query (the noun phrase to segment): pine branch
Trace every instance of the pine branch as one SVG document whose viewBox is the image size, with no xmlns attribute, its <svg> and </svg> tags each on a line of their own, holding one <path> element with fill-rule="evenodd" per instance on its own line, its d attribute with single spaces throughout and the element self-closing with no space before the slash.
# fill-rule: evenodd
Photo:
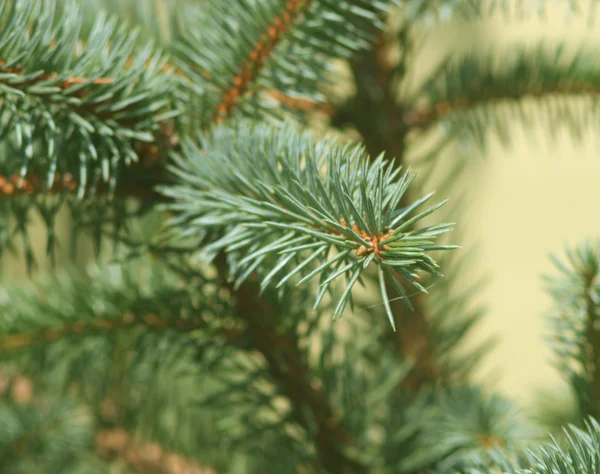
<svg viewBox="0 0 600 474">
<path fill-rule="evenodd" d="M 2 220 L 10 222 L 0 240 L 0 252 L 13 245 L 15 237 L 21 237 L 30 270 L 34 263 L 28 232 L 28 222 L 33 210 L 38 210 L 48 229 L 48 251 L 52 259 L 55 246 L 54 222 L 65 201 L 80 209 L 87 208 L 82 200 L 100 194 L 105 212 L 97 212 L 95 217 L 118 213 L 118 204 L 110 201 L 116 195 L 134 196 L 146 202 L 153 196 L 151 188 L 158 176 L 159 155 L 171 148 L 176 137 L 168 122 L 174 114 L 169 93 L 171 76 L 164 56 L 149 46 L 140 45 L 136 33 L 127 32 L 114 21 L 99 15 L 84 42 L 80 35 L 83 15 L 79 7 L 69 0 L 64 7 L 57 7 L 55 0 L 1 0 L 0 5 L 0 22 L 4 30 L 4 40 L 0 42 L 0 94 L 2 98 L 0 109 L 0 212 Z M 73 228 L 84 227 L 79 220 Z M 115 216 L 114 225 L 119 225 Z"/>
<path fill-rule="evenodd" d="M 410 30 L 407 26 L 399 32 L 400 45 L 402 52 L 396 64 L 390 60 L 391 39 L 384 36 L 380 37 L 371 50 L 357 58 L 352 64 L 352 68 L 357 88 L 355 96 L 336 113 L 332 120 L 333 125 L 340 126 L 347 124 L 354 126 L 361 135 L 370 156 L 377 156 L 382 153 L 390 153 L 397 158 L 396 165 L 400 167 L 405 156 L 409 129 L 402 120 L 404 105 L 398 101 L 396 93 L 398 82 L 402 80 L 406 67 L 406 62 L 411 51 L 411 41 Z M 406 296 L 412 292 L 412 288 L 401 280 L 396 283 L 388 282 L 388 293 L 391 294 L 400 285 L 402 299 L 390 302 L 397 334 L 390 334 L 392 343 L 403 360 L 409 360 L 414 364 L 412 372 L 402 381 L 403 387 L 415 392 L 425 384 L 435 381 L 441 374 L 435 357 L 436 351 L 430 320 L 423 294 L 413 295 L 410 299 L 410 305 L 405 304 Z M 408 188 L 400 202 L 400 206 L 408 206 L 413 199 Z"/>
<path fill-rule="evenodd" d="M 552 444 L 540 447 L 535 454 L 535 464 L 528 469 L 522 470 L 518 474 L 600 474 L 600 426 L 595 419 L 591 418 L 586 421 L 584 430 L 571 426 L 565 430 L 565 443 L 560 443 L 554 440 Z"/>
<path fill-rule="evenodd" d="M 44 374 L 44 379 L 60 385 L 65 367 L 69 367 L 69 382 L 78 377 L 83 388 L 95 398 L 101 398 L 107 387 L 106 381 L 112 377 L 110 366 L 117 347 L 124 341 L 136 350 L 139 357 L 131 368 L 121 361 L 122 370 L 134 370 L 156 357 L 166 357 L 156 346 L 162 341 L 169 341 L 174 345 L 162 347 L 180 355 L 180 363 L 187 361 L 183 353 L 197 346 L 193 334 L 209 334 L 216 340 L 224 338 L 234 343 L 240 334 L 227 317 L 229 305 L 218 298 L 207 301 L 198 301 L 189 285 L 194 281 L 200 286 L 208 283 L 186 274 L 187 288 L 178 274 L 162 266 L 151 266 L 138 262 L 130 262 L 126 268 L 113 266 L 92 268 L 87 276 L 74 273 L 62 273 L 56 278 L 40 279 L 34 288 L 12 287 L 6 288 L 0 307 L 0 355 L 6 363 L 15 364 L 23 374 L 28 370 Z M 60 354 L 61 363 L 48 364 L 49 354 Z"/>
<path fill-rule="evenodd" d="M 402 208 L 398 205 L 415 175 L 407 171 L 398 179 L 400 170 L 381 156 L 369 164 L 361 147 L 339 146 L 331 137 L 319 142 L 311 133 L 298 134 L 294 129 L 243 125 L 231 128 L 220 127 L 201 137 L 202 150 L 190 141 L 184 144 L 182 156 L 177 157 L 175 171 L 181 184 L 162 188 L 162 192 L 174 202 L 167 207 L 176 213 L 171 227 L 176 237 L 194 237 L 194 245 L 202 244 L 205 255 L 210 258 L 223 249 L 231 255 L 231 272 L 238 286 L 254 272 L 263 275 L 261 290 L 279 278 L 278 288 L 296 276 L 304 276 L 297 284 L 321 276 L 318 304 L 335 279 L 343 275 L 349 281 L 335 308 L 334 315 L 339 315 L 350 300 L 352 287 L 370 263 L 374 263 L 379 269 L 380 291 L 392 324 L 385 281 L 399 277 L 418 290 L 427 291 L 418 283 L 419 271 L 437 274 L 437 264 L 426 252 L 454 247 L 433 245 L 435 237 L 449 231 L 450 225 L 442 225 L 404 232 L 414 223 L 435 211 L 443 202 L 410 218 L 410 213 L 429 199 L 431 194 Z M 330 256 L 330 249 L 336 250 L 336 256 Z"/>
<path fill-rule="evenodd" d="M 0 470 L 7 474 L 29 472 L 57 472 L 72 473 L 87 455 L 92 444 L 93 436 L 93 427 L 90 417 L 69 399 L 64 400 L 49 400 L 37 401 L 33 404 L 24 405 L 7 401 L 0 402 Z"/>
<path fill-rule="evenodd" d="M 527 420 L 512 402 L 497 395 L 488 395 L 474 387 L 461 387 L 441 391 L 438 395 L 437 415 L 430 419 L 419 440 L 421 444 L 414 454 L 407 462 L 407 467 L 418 469 L 421 464 L 420 457 L 427 459 L 437 455 L 436 472 L 440 473 L 459 472 L 467 465 L 486 460 L 491 461 L 495 452 L 524 457 L 526 448 L 539 439 L 540 434 L 538 428 Z"/>
<path fill-rule="evenodd" d="M 311 0 L 288 0 L 285 5 L 284 9 L 280 15 L 275 17 L 272 22 L 266 29 L 267 35 L 263 34 L 255 48 L 251 51 L 248 58 L 244 62 L 240 74 L 233 79 L 233 85 L 224 93 L 215 113 L 214 122 L 220 123 L 231 115 L 239 98 L 245 94 L 256 80 L 265 62 L 301 13 L 305 9 L 309 7 Z"/>
<path fill-rule="evenodd" d="M 560 124 L 569 125 L 575 134 L 578 123 L 572 105 L 573 99 L 579 97 L 590 103 L 595 110 L 600 89 L 599 72 L 595 65 L 596 51 L 582 48 L 569 57 L 562 44 L 550 50 L 539 45 L 535 50 L 518 47 L 509 48 L 509 54 L 503 49 L 502 56 L 492 53 L 467 55 L 456 61 L 449 60 L 443 63 L 421 87 L 414 100 L 406 104 L 403 119 L 407 127 L 425 130 L 442 122 L 451 133 L 472 134 L 483 146 L 486 128 L 491 128 L 504 138 L 508 135 L 505 116 L 500 113 L 506 111 L 526 125 L 541 121 L 532 118 L 532 114 L 539 110 L 539 116 L 551 115 L 547 119 L 552 121 L 553 131 Z M 427 102 L 427 106 L 415 105 L 420 102 Z"/>
<path fill-rule="evenodd" d="M 598 325 L 600 287 L 598 283 L 598 276 L 600 272 L 600 250 L 597 242 L 587 241 L 573 249 L 567 249 L 568 262 L 564 263 L 553 256 L 554 264 L 561 273 L 559 277 L 545 277 L 555 306 L 550 319 L 554 329 L 551 340 L 560 371 L 567 376 L 578 402 L 581 417 L 600 415 L 600 333 Z"/>
<path fill-rule="evenodd" d="M 207 128 L 236 114 L 254 117 L 270 114 L 280 115 L 282 106 L 289 101 L 277 102 L 280 94 L 307 103 L 318 103 L 324 101 L 324 96 L 319 91 L 319 86 L 331 70 L 330 63 L 332 59 L 349 57 L 357 51 L 366 47 L 372 38 L 368 32 L 373 25 L 382 26 L 380 18 L 395 2 L 391 0 L 382 1 L 346 0 L 271 0 L 260 2 L 231 0 L 226 2 L 215 1 L 200 11 L 186 13 L 190 17 L 189 26 L 180 47 L 182 59 L 179 66 L 189 80 L 186 87 L 201 98 L 201 117 L 196 119 L 201 127 Z M 226 53 L 215 53 L 222 50 L 227 45 Z"/>
<path fill-rule="evenodd" d="M 101 179 L 114 188 L 116 181 L 110 178 L 120 164 L 135 162 L 138 158 L 134 148 L 135 141 L 151 141 L 153 131 L 158 128 L 158 123 L 171 115 L 168 109 L 168 74 L 161 72 L 166 60 L 148 46 L 136 51 L 136 36 L 117 28 L 116 23 L 100 17 L 82 49 L 77 32 L 83 15 L 74 3 L 65 7 L 59 26 L 54 25 L 59 12 L 53 0 L 20 0 L 12 3 L 5 0 L 0 5 L 0 19 L 5 25 L 6 40 L 0 44 L 0 86 L 4 98 L 0 115 L 1 128 L 4 139 L 22 159 L 2 162 L 2 175 L 11 177 L 15 171 L 24 181 L 30 171 L 43 174 L 47 186 L 52 186 L 57 173 L 77 173 L 78 196 L 83 196 L 88 182 Z"/>
</svg>

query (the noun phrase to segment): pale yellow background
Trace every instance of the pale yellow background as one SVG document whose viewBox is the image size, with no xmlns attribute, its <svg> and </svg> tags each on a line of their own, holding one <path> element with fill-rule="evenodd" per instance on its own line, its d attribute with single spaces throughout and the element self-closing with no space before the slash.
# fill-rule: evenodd
<svg viewBox="0 0 600 474">
<path fill-rule="evenodd" d="M 506 148 L 494 141 L 484 154 L 476 150 L 462 154 L 468 163 L 466 178 L 454 186 L 460 192 L 467 190 L 468 212 L 457 219 L 465 240 L 460 242 L 464 247 L 460 252 L 472 252 L 478 246 L 471 271 L 463 277 L 465 285 L 484 275 L 490 278 L 489 286 L 476 298 L 490 309 L 484 322 L 472 335 L 473 342 L 491 334 L 498 336 L 501 341 L 477 372 L 478 378 L 527 404 L 534 405 L 545 398 L 547 393 L 564 393 L 565 385 L 552 365 L 550 350 L 542 338 L 548 331 L 543 316 L 550 306 L 550 300 L 543 290 L 542 273 L 556 273 L 548 257 L 551 252 L 563 255 L 565 244 L 576 244 L 585 238 L 600 237 L 600 222 L 597 204 L 600 200 L 600 126 L 590 122 L 582 140 L 573 139 L 566 130 L 552 138 L 535 124 L 525 132 L 516 119 L 510 127 L 513 145 Z M 440 57 L 450 48 L 467 49 L 503 47 L 515 44 L 535 45 L 542 41 L 549 47 L 564 38 L 569 51 L 584 43 L 600 50 L 600 25 L 589 24 L 589 15 L 583 14 L 565 21 L 565 1 L 549 8 L 545 20 L 508 21 L 500 17 L 469 25 L 450 25 L 438 28 L 425 42 L 426 59 L 421 67 L 426 71 L 432 58 Z M 514 10 L 509 16 L 515 20 Z"/>
</svg>

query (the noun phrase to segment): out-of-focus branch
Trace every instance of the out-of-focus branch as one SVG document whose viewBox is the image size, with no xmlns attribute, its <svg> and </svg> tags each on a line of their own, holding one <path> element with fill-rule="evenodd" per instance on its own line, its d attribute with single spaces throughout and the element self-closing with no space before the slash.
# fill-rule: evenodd
<svg viewBox="0 0 600 474">
<path fill-rule="evenodd" d="M 353 439 L 338 419 L 325 393 L 316 381 L 312 380 L 305 360 L 298 346 L 298 342 L 294 336 L 286 331 L 278 320 L 280 316 L 271 301 L 260 295 L 258 285 L 248 282 L 244 283 L 236 291 L 227 279 L 227 266 L 221 257 L 216 263 L 224 285 L 230 289 L 237 302 L 238 314 L 247 324 L 247 330 L 252 346 L 261 353 L 267 362 L 267 370 L 291 403 L 294 418 L 299 425 L 308 430 L 314 431 L 314 442 L 317 456 L 321 464 L 329 473 L 335 474 L 368 473 L 367 467 L 346 454 L 345 448 L 353 443 Z"/>
<path fill-rule="evenodd" d="M 430 128 L 438 122 L 451 114 L 467 113 L 468 111 L 477 107 L 487 107 L 506 102 L 519 102 L 525 99 L 530 98 L 541 100 L 552 97 L 567 96 L 596 97 L 600 96 L 600 87 L 592 84 L 584 84 L 567 83 L 549 87 L 541 87 L 536 85 L 528 87 L 502 88 L 487 90 L 475 91 L 468 96 L 454 98 L 437 102 L 427 107 L 418 107 L 407 110 L 403 113 L 402 119 L 408 128 L 425 130 Z"/>
</svg>

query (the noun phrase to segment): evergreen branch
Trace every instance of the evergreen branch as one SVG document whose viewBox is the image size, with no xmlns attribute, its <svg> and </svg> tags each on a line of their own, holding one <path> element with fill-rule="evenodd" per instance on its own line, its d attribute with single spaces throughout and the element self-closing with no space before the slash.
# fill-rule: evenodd
<svg viewBox="0 0 600 474">
<path fill-rule="evenodd" d="M 526 446 L 538 440 L 540 435 L 539 431 L 532 423 L 528 422 L 511 402 L 497 395 L 490 396 L 482 393 L 480 389 L 471 387 L 461 387 L 439 393 L 438 414 L 429 420 L 420 439 L 421 446 L 409 460 L 406 466 L 414 469 L 420 467 L 420 457 L 428 459 L 432 456 L 437 456 L 436 471 L 442 473 L 457 472 L 467 464 L 490 457 L 496 451 L 512 454 L 523 452 Z"/>
<path fill-rule="evenodd" d="M 67 391 L 85 402 L 104 425 L 120 426 L 132 432 L 143 433 L 162 446 L 204 464 L 207 453 L 220 455 L 209 447 L 199 426 L 207 422 L 207 417 L 197 404 L 197 395 L 207 388 L 200 375 L 204 353 L 219 345 L 220 356 L 225 356 L 247 336 L 231 318 L 231 305 L 217 294 L 204 298 L 213 283 L 185 264 L 173 269 L 165 265 L 150 265 L 143 261 L 129 260 L 126 264 L 92 267 L 87 274 L 62 272 L 54 278 L 38 280 L 35 287 L 4 288 L 1 294 L 0 335 L 4 343 L 0 356 L 7 371 L 34 377 L 37 383 L 55 392 Z M 192 441 L 206 443 L 203 452 L 196 452 L 197 445 L 189 446 Z M 179 420 L 175 426 L 169 420 Z"/>
<path fill-rule="evenodd" d="M 146 474 L 218 474 L 213 468 L 203 467 L 198 465 L 177 454 L 168 452 L 155 443 L 143 443 L 125 430 L 117 429 L 101 430 L 96 434 L 96 450 L 100 456 L 111 459 L 115 457 L 134 469 L 138 472 Z"/>
<path fill-rule="evenodd" d="M 555 306 L 550 318 L 554 331 L 551 339 L 559 368 L 568 378 L 578 401 L 580 417 L 598 416 L 600 412 L 600 334 L 598 326 L 600 288 L 598 275 L 600 274 L 600 248 L 597 242 L 586 241 L 574 249 L 567 249 L 568 263 L 564 263 L 553 257 L 554 262 L 561 275 L 557 277 L 546 277 L 546 281 Z"/>
<path fill-rule="evenodd" d="M 48 472 L 75 473 L 79 464 L 88 454 L 93 442 L 93 427 L 91 417 L 67 398 L 63 400 L 42 400 L 32 404 L 24 405 L 9 401 L 0 402 L 0 470 L 7 474 L 30 472 Z"/>
<path fill-rule="evenodd" d="M 535 462 L 532 467 L 517 472 L 521 474 L 600 474 L 600 426 L 595 419 L 591 418 L 585 422 L 585 430 L 572 426 L 565 430 L 565 440 L 563 444 L 554 440 L 553 444 L 549 444 L 541 447 L 534 453 Z"/>
<path fill-rule="evenodd" d="M 402 387 L 415 393 L 424 386 L 439 381 L 461 380 L 472 368 L 472 363 L 479 360 L 491 345 L 489 340 L 465 356 L 457 356 L 456 350 L 472 327 L 481 319 L 483 313 L 480 308 L 469 310 L 470 291 L 456 292 L 452 285 L 460 271 L 462 261 L 456 261 L 446 253 L 439 263 L 444 268 L 449 268 L 451 273 L 441 279 L 431 276 L 421 283 L 424 287 L 435 286 L 435 292 L 426 298 L 421 294 L 413 295 L 408 307 L 400 300 L 390 302 L 398 334 L 389 334 L 392 343 L 403 360 L 411 360 L 414 369 L 401 382 Z M 406 25 L 399 33 L 401 55 L 397 63 L 390 60 L 390 39 L 383 36 L 375 44 L 372 49 L 351 63 L 356 84 L 356 92 L 343 109 L 336 111 L 332 122 L 339 126 L 349 123 L 357 129 L 371 156 L 376 156 L 385 151 L 393 153 L 401 165 L 407 147 L 406 138 L 410 129 L 402 119 L 404 105 L 395 99 L 398 80 L 402 81 L 407 59 L 412 50 L 410 25 Z M 391 280 L 388 285 L 391 292 L 397 288 L 406 295 L 413 292 L 410 287 L 404 288 L 402 280 L 395 284 Z M 401 205 L 408 205 L 411 201 L 411 189 L 409 188 L 401 201 Z"/>
<path fill-rule="evenodd" d="M 209 134 L 201 136 L 202 150 L 189 140 L 183 147 L 183 155 L 176 158 L 177 166 L 174 170 L 181 184 L 162 188 L 162 192 L 174 202 L 167 207 L 176 213 L 171 225 L 175 236 L 197 236 L 204 241 L 206 255 L 211 258 L 217 251 L 226 250 L 232 257 L 232 272 L 239 285 L 255 271 L 263 275 L 262 290 L 279 278 L 279 286 L 299 274 L 300 284 L 320 275 L 321 297 L 335 279 L 343 275 L 349 280 L 333 314 L 340 315 L 351 296 L 351 288 L 371 262 L 382 267 L 381 281 L 398 276 L 420 291 L 426 291 L 417 281 L 420 271 L 436 274 L 438 266 L 427 252 L 454 247 L 434 245 L 434 238 L 451 230 L 449 225 L 432 226 L 417 230 L 409 230 L 413 224 L 435 211 L 443 202 L 411 217 L 411 213 L 429 199 L 429 195 L 402 208 L 397 206 L 415 176 L 408 171 L 398 178 L 399 170 L 381 157 L 369 164 L 361 147 L 339 146 L 331 137 L 319 142 L 309 133 L 298 134 L 292 127 L 279 129 L 264 125 L 255 127 L 243 124 L 232 128 L 220 127 Z M 387 302 L 386 286 L 381 286 L 382 299 Z M 319 259 L 319 267 L 309 266 L 314 259 Z M 293 259 L 298 263 L 293 269 L 288 266 Z M 330 256 L 330 249 L 337 250 L 336 256 Z M 388 316 L 393 325 L 393 317 L 388 310 Z"/>
<path fill-rule="evenodd" d="M 144 202 L 150 201 L 150 197 L 158 198 L 161 196 L 153 194 L 152 185 L 144 185 L 143 174 L 151 170 L 162 168 L 161 157 L 169 153 L 178 146 L 179 136 L 168 122 L 162 121 L 155 135 L 155 143 L 137 142 L 133 144 L 140 161 L 121 171 L 121 179 L 112 191 L 107 183 L 91 183 L 86 186 L 84 194 L 105 195 L 112 195 L 120 197 L 135 197 Z M 10 176 L 0 176 L 0 198 L 26 195 L 30 196 L 43 194 L 48 195 L 60 194 L 75 195 L 81 186 L 71 173 L 55 173 L 54 183 L 48 183 L 46 177 L 28 173 L 28 177 L 24 178 L 17 173 Z"/>
<path fill-rule="evenodd" d="M 245 60 L 240 73 L 233 80 L 233 85 L 223 95 L 221 102 L 219 103 L 213 120 L 218 124 L 231 115 L 239 98 L 245 94 L 256 80 L 264 64 L 280 41 L 291 27 L 296 19 L 310 4 L 312 0 L 288 0 L 285 5 L 284 9 L 280 15 L 275 17 L 272 22 L 266 29 L 267 35 L 263 34 L 255 48 L 250 53 L 248 59 Z"/>
<path fill-rule="evenodd" d="M 519 22 L 532 19 L 546 20 L 549 10 L 555 12 L 557 6 L 546 0 L 535 2 L 524 0 L 419 0 L 403 4 L 403 12 L 408 23 L 419 24 L 427 28 L 436 28 L 441 24 L 455 21 L 472 22 L 479 20 L 488 20 L 500 15 L 505 21 Z M 571 0 L 564 2 L 560 2 L 566 22 L 574 16 L 589 18 L 589 26 L 593 25 L 596 14 L 596 6 L 580 0 Z"/>
<path fill-rule="evenodd" d="M 0 307 L 0 338 L 2 342 L 1 358 L 10 366 L 14 366 L 22 373 L 34 372 L 37 379 L 58 386 L 66 383 L 73 388 L 73 380 L 78 380 L 77 387 L 96 404 L 106 396 L 106 390 L 130 390 L 120 394 L 119 403 L 125 409 L 130 397 L 135 407 L 139 402 L 138 386 L 123 387 L 114 380 L 121 376 L 155 386 L 151 392 L 144 392 L 143 398 L 159 397 L 160 382 L 153 377 L 164 379 L 185 377 L 187 372 L 179 364 L 189 363 L 189 357 L 201 344 L 198 336 L 205 334 L 215 340 L 231 337 L 230 342 L 234 344 L 240 334 L 227 316 L 229 305 L 216 296 L 208 302 L 197 298 L 191 285 L 195 282 L 201 287 L 207 282 L 188 276 L 185 285 L 180 276 L 164 266 L 150 266 L 140 262 L 129 262 L 127 266 L 93 267 L 87 275 L 63 273 L 56 278 L 39 280 L 36 288 L 5 288 Z M 135 359 L 123 358 L 123 344 L 136 354 Z M 114 367 L 115 357 L 119 359 L 118 369 Z M 134 419 L 143 411 L 137 407 Z M 154 368 L 148 373 L 148 364 Z"/>
<path fill-rule="evenodd" d="M 182 60 L 179 66 L 189 80 L 187 87 L 201 96 L 202 105 L 199 124 L 204 128 L 229 118 L 236 112 L 243 116 L 260 116 L 266 113 L 279 114 L 276 105 L 283 105 L 286 101 L 276 104 L 280 94 L 309 103 L 324 102 L 324 96 L 319 91 L 319 84 L 331 70 L 330 63 L 332 59 L 349 57 L 357 51 L 366 47 L 371 39 L 370 31 L 374 25 L 379 28 L 383 25 L 380 18 L 396 1 L 332 0 L 267 0 L 261 2 L 231 0 L 212 2 L 200 11 L 185 13 L 190 17 L 189 26 L 180 45 Z"/>
<path fill-rule="evenodd" d="M 408 109 L 402 117 L 409 128 L 427 129 L 440 122 L 447 124 L 453 129 L 465 126 L 477 135 L 482 135 L 484 126 L 491 125 L 498 129 L 498 133 L 505 136 L 506 130 L 489 117 L 496 106 L 513 104 L 512 112 L 527 124 L 528 109 L 525 105 L 525 98 L 536 102 L 547 100 L 559 101 L 563 98 L 583 97 L 590 100 L 595 104 L 600 91 L 599 72 L 595 65 L 596 51 L 581 49 L 570 57 L 565 52 L 563 44 L 551 50 L 539 46 L 533 50 L 512 47 L 512 55 L 502 51 L 502 59 L 496 54 L 472 54 L 457 61 L 445 61 L 421 87 L 414 102 L 425 100 L 429 105 L 425 107 L 407 104 Z M 572 115 L 563 113 L 551 118 L 571 125 Z"/>
<path fill-rule="evenodd" d="M 397 63 L 390 60 L 391 40 L 382 34 L 371 49 L 358 57 L 351 65 L 356 85 L 356 94 L 333 116 L 332 123 L 338 126 L 349 124 L 355 127 L 360 134 L 370 155 L 374 157 L 382 153 L 390 153 L 397 158 L 396 164 L 399 168 L 405 158 L 409 128 L 402 119 L 404 105 L 398 103 L 396 93 L 398 81 L 402 82 L 407 66 L 407 60 L 412 50 L 410 27 L 407 23 L 399 32 L 400 46 L 402 52 Z M 444 363 L 437 358 L 441 355 L 436 344 L 436 330 L 432 325 L 434 320 L 440 315 L 432 314 L 423 294 L 414 295 L 408 300 L 408 295 L 413 292 L 411 286 L 402 280 L 387 279 L 388 293 L 399 293 L 401 298 L 392 300 L 390 304 L 398 334 L 389 334 L 396 351 L 402 360 L 410 360 L 413 364 L 412 370 L 402 381 L 402 387 L 415 393 L 424 385 L 434 382 L 442 373 Z M 400 206 L 408 206 L 413 200 L 409 187 L 400 201 Z M 439 297 L 444 298 L 448 294 L 442 290 Z M 408 306 L 404 301 L 410 301 Z"/>
<path fill-rule="evenodd" d="M 54 179 L 54 183 L 48 187 L 37 177 L 33 176 L 29 179 L 23 179 L 18 175 L 15 174 L 9 177 L 0 176 L 0 197 L 9 197 L 24 194 L 29 195 L 42 193 L 53 194 L 67 192 L 75 192 L 77 188 L 77 184 L 72 175 L 68 174 L 62 176 L 58 173 Z"/>
<path fill-rule="evenodd" d="M 77 177 L 77 195 L 82 198 L 88 184 L 102 180 L 114 189 L 119 166 L 139 160 L 134 146 L 137 141 L 151 141 L 160 121 L 172 115 L 168 110 L 169 74 L 163 72 L 164 58 L 149 47 L 136 50 L 136 35 L 117 28 L 116 22 L 99 17 L 83 48 L 79 41 L 79 30 L 83 16 L 78 7 L 71 3 L 65 7 L 59 24 L 55 27 L 55 19 L 61 13 L 53 0 L 3 0 L 0 4 L 0 22 L 4 25 L 5 39 L 0 45 L 0 86 L 3 98 L 0 114 L 0 129 L 9 159 L 5 158 L 0 164 L 0 172 L 5 178 L 14 174 L 25 180 L 30 172 L 43 178 L 49 188 L 58 174 L 71 173 Z"/>
<path fill-rule="evenodd" d="M 209 330 L 211 324 L 204 318 L 212 312 L 209 304 L 203 310 L 196 309 L 198 316 L 183 316 L 181 307 L 166 304 L 160 305 L 152 304 L 154 296 L 161 295 L 166 299 L 193 307 L 190 294 L 176 282 L 170 282 L 159 273 L 169 271 L 158 267 L 148 269 L 141 265 L 133 265 L 131 269 L 107 268 L 97 267 L 90 270 L 87 276 L 96 282 L 90 292 L 90 281 L 73 274 L 64 274 L 58 279 L 41 279 L 35 289 L 24 289 L 20 287 L 6 288 L 3 300 L 0 304 L 0 353 L 7 353 L 34 345 L 59 341 L 69 338 L 103 337 L 113 332 L 126 331 L 142 328 L 146 331 L 191 333 L 196 330 Z M 236 330 L 225 330 L 223 334 L 235 340 Z"/>
<path fill-rule="evenodd" d="M 170 0 L 169 2 L 141 0 L 99 0 L 92 3 L 86 3 L 82 25 L 82 32 L 87 35 L 93 28 L 98 16 L 110 12 L 132 28 L 139 28 L 141 40 L 156 42 L 162 47 L 167 47 L 179 37 L 180 16 L 189 2 L 185 0 Z M 59 0 L 60 5 L 66 4 L 70 0 Z"/>
<path fill-rule="evenodd" d="M 34 259 L 28 233 L 28 222 L 33 209 L 37 209 L 48 229 L 47 250 L 53 260 L 55 245 L 54 219 L 65 202 L 79 209 L 87 208 L 82 198 L 102 194 L 102 203 L 84 217 L 119 214 L 119 204 L 110 200 L 116 195 L 134 196 L 147 202 L 152 195 L 151 188 L 159 174 L 159 155 L 173 147 L 176 137 L 171 127 L 170 75 L 164 56 L 149 45 L 141 47 L 135 33 L 130 33 L 102 15 L 98 16 L 85 41 L 81 41 L 83 12 L 70 0 L 61 9 L 54 0 L 0 0 L 0 20 L 4 33 L 0 46 L 0 197 L 0 212 L 6 224 L 0 227 L 0 252 L 12 246 L 16 237 L 21 236 L 29 270 L 33 267 Z M 84 227 L 80 221 L 75 221 L 74 230 Z M 121 224 L 115 216 L 114 227 Z"/>
<path fill-rule="evenodd" d="M 186 333 L 200 329 L 207 329 L 205 321 L 191 321 L 177 318 L 163 319 L 152 313 L 138 316 L 126 312 L 120 320 L 96 318 L 86 324 L 78 321 L 55 328 L 50 328 L 27 334 L 15 334 L 3 337 L 0 341 L 0 352 L 23 349 L 33 345 L 51 342 L 60 339 L 95 336 L 101 335 L 109 332 L 135 328 L 141 326 L 149 330 L 159 331 L 164 329 Z"/>
</svg>

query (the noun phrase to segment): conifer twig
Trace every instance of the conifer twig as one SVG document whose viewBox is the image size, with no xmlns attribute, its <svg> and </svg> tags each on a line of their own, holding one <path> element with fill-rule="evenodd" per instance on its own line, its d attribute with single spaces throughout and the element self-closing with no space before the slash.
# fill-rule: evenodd
<svg viewBox="0 0 600 474">
<path fill-rule="evenodd" d="M 166 183 L 166 173 L 162 161 L 162 157 L 177 149 L 179 144 L 179 136 L 170 122 L 163 121 L 155 135 L 155 141 L 150 143 L 138 142 L 136 146 L 139 161 L 125 168 L 119 181 L 114 191 L 114 195 L 120 197 L 133 197 L 145 202 L 152 202 L 161 201 L 161 195 L 154 192 L 154 186 Z M 50 187 L 46 182 L 46 175 L 38 176 L 30 172 L 25 179 L 17 174 L 6 176 L 0 175 L 0 198 L 7 198 L 25 195 L 32 196 L 40 194 L 51 195 L 65 193 L 71 195 L 76 194 L 79 188 L 78 180 L 70 173 L 55 173 L 54 182 Z M 106 195 L 109 191 L 109 183 L 101 183 L 95 186 L 95 195 Z M 92 185 L 88 184 L 86 188 L 86 194 Z M 148 180 L 142 179 L 143 175 L 148 175 Z"/>
<path fill-rule="evenodd" d="M 272 51 L 278 44 L 287 32 L 298 15 L 310 5 L 311 0 L 287 0 L 285 7 L 281 15 L 274 18 L 271 24 L 266 31 L 261 37 L 255 48 L 251 52 L 245 62 L 239 74 L 235 76 L 229 89 L 224 93 L 215 113 L 214 121 L 218 124 L 228 117 L 232 114 L 239 99 L 250 89 L 251 85 L 256 79 L 262 67 Z"/>
<path fill-rule="evenodd" d="M 569 96 L 596 97 L 600 96 L 600 85 L 568 82 L 544 88 L 534 83 L 528 87 L 502 88 L 487 90 L 483 90 L 478 93 L 477 89 L 471 91 L 470 96 L 462 96 L 437 102 L 428 107 L 418 107 L 405 111 L 402 119 L 408 128 L 424 130 L 428 129 L 451 114 L 467 112 L 477 107 L 486 107 L 505 102 L 519 102 L 527 98 L 542 99 L 561 96 Z"/>
<path fill-rule="evenodd" d="M 422 106 L 407 104 L 401 117 L 407 127 L 417 129 L 428 129 L 441 120 L 468 113 L 472 110 L 489 109 L 502 104 L 510 104 L 518 110 L 522 110 L 524 100 L 529 98 L 539 102 L 552 100 L 559 101 L 566 98 L 587 97 L 594 100 L 598 99 L 600 92 L 597 69 L 597 51 L 583 46 L 573 53 L 566 53 L 567 49 L 560 43 L 551 49 L 541 44 L 534 48 L 512 47 L 500 57 L 495 53 L 484 55 L 472 53 L 466 54 L 457 61 L 445 61 L 431 74 L 429 79 L 422 84 L 416 95 L 417 100 L 425 100 L 428 105 Z"/>
<path fill-rule="evenodd" d="M 136 315 L 129 313 L 124 314 L 121 320 L 107 319 L 95 319 L 86 324 L 78 321 L 65 325 L 60 329 L 47 329 L 43 331 L 30 334 L 15 334 L 6 336 L 0 340 L 0 352 L 19 349 L 36 344 L 62 339 L 120 330 L 142 325 L 155 330 L 169 329 L 178 331 L 187 332 L 197 329 L 205 329 L 207 325 L 200 319 L 189 320 L 183 319 L 164 319 L 154 314 Z"/>
<path fill-rule="evenodd" d="M 585 336 L 587 340 L 585 348 L 587 367 L 586 367 L 590 380 L 588 381 L 590 389 L 589 397 L 590 405 L 588 415 L 596 417 L 600 416 L 600 331 L 598 327 L 599 323 L 598 305 L 594 298 L 594 293 L 596 290 L 596 282 L 597 274 L 591 272 L 588 274 L 584 275 L 585 287 L 585 295 L 584 302 L 586 323 L 585 321 Z"/>
<path fill-rule="evenodd" d="M 397 79 L 394 66 L 389 59 L 389 45 L 385 35 L 381 34 L 372 49 L 351 64 L 357 86 L 356 97 L 333 117 L 334 124 L 342 125 L 346 122 L 352 123 L 361 135 L 370 156 L 374 157 L 383 152 L 395 157 L 397 166 L 401 166 L 405 155 L 407 135 L 410 129 L 402 119 L 403 113 L 402 105 L 398 103 L 396 96 Z M 409 360 L 414 364 L 412 371 L 402 380 L 402 386 L 416 391 L 425 383 L 435 380 L 438 375 L 438 370 L 435 362 L 425 306 L 424 295 L 419 293 L 411 298 L 412 310 L 403 299 L 392 300 L 390 304 L 395 318 L 396 332 L 390 333 L 390 337 L 403 359 Z M 408 191 L 403 197 L 400 205 L 407 205 L 412 199 Z M 396 294 L 395 287 L 388 282 L 388 295 Z M 408 35 L 405 31 L 401 36 L 403 40 L 403 47 L 407 47 Z M 373 94 L 373 84 L 377 84 L 378 94 Z M 399 285 L 404 285 L 403 281 L 398 281 Z M 400 60 L 406 59 L 404 54 Z"/>
</svg>

